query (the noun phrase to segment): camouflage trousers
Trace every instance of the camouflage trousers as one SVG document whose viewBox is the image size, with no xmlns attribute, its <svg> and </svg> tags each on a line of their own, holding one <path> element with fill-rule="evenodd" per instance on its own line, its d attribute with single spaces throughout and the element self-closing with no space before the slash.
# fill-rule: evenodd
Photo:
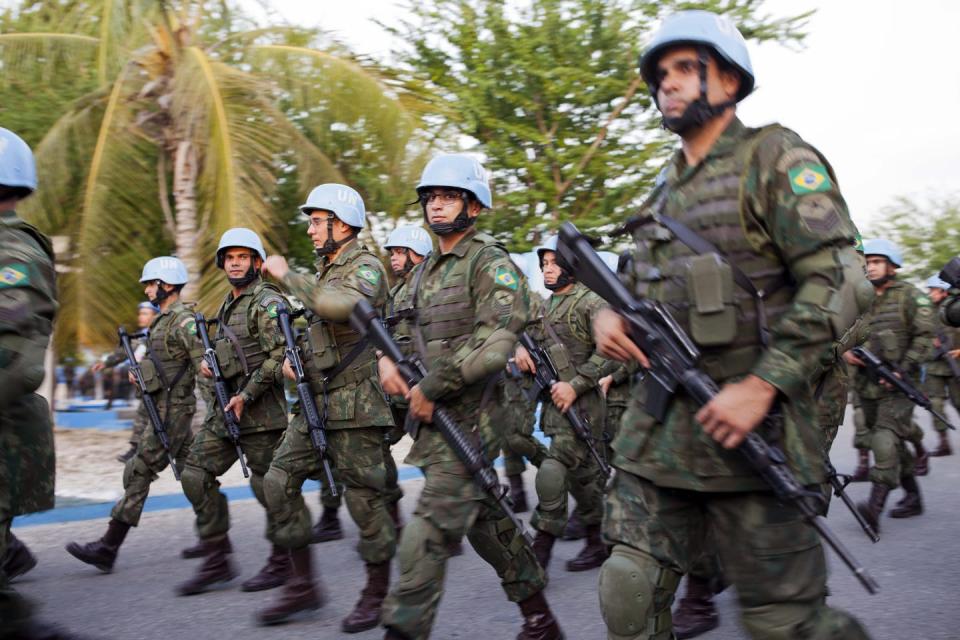
<svg viewBox="0 0 960 640">
<path fill-rule="evenodd" d="M 199 539 L 209 539 L 227 534 L 230 526 L 227 497 L 219 490 L 220 484 L 217 478 L 227 472 L 238 460 L 236 449 L 232 441 L 218 428 L 205 425 L 196 435 L 190 447 L 181 481 L 184 493 L 192 504 L 196 517 L 196 528 Z M 269 468 L 276 446 L 283 434 L 282 430 L 240 433 L 240 445 L 250 470 L 250 486 L 258 502 L 266 509 L 267 505 L 264 493 L 264 476 Z M 271 528 L 271 513 L 267 511 L 267 529 Z"/>
<path fill-rule="evenodd" d="M 150 485 L 168 465 L 167 452 L 151 426 L 144 434 L 137 446 L 136 454 L 126 463 L 123 474 L 124 495 L 115 505 L 111 512 L 111 518 L 137 527 L 146 500 L 148 496 Z M 192 439 L 191 423 L 195 409 L 194 405 L 169 407 L 169 414 L 166 418 L 166 427 L 172 453 L 178 468 L 182 471 Z M 165 417 L 162 410 L 161 417 Z"/>
<path fill-rule="evenodd" d="M 539 501 L 531 520 L 531 527 L 558 537 L 562 534 L 568 519 L 568 492 L 576 501 L 576 513 L 583 524 L 588 526 L 600 524 L 602 517 L 602 479 L 599 468 L 585 444 L 574 435 L 571 427 L 553 432 L 546 458 L 540 466 L 536 478 L 535 485 Z"/>
<path fill-rule="evenodd" d="M 912 475 L 914 471 L 914 456 L 906 446 L 906 442 L 913 440 L 919 428 L 912 418 L 914 407 L 913 403 L 904 396 L 892 393 L 877 399 L 862 399 L 862 404 L 864 419 L 871 431 L 870 447 L 874 457 L 874 464 L 869 473 L 869 480 L 893 488 L 899 487 L 902 477 Z"/>
<path fill-rule="evenodd" d="M 509 601 L 519 602 L 539 592 L 545 585 L 543 570 L 522 536 L 493 500 L 483 495 L 464 466 L 456 461 L 431 463 L 422 468 L 425 482 L 413 516 L 405 527 L 398 549 L 399 577 L 383 605 L 383 625 L 393 629 L 411 640 L 420 640 L 429 637 L 443 590 L 449 543 L 460 541 L 465 533 L 474 550 L 495 570 Z M 419 437 L 439 435 L 422 429 Z"/>
<path fill-rule="evenodd" d="M 824 553 L 816 532 L 804 522 L 796 510 L 777 501 L 772 494 L 760 492 L 704 493 L 660 487 L 643 478 L 618 470 L 605 503 L 604 536 L 615 547 L 600 571 L 600 605 L 610 640 L 644 639 L 665 640 L 672 638 L 671 604 L 682 575 L 691 571 L 706 551 L 710 534 L 727 579 L 735 586 L 741 609 L 741 622 L 751 637 L 769 640 L 856 640 L 869 638 L 867 632 L 853 616 L 825 605 L 827 569 Z"/>
<path fill-rule="evenodd" d="M 403 498 L 403 492 L 399 485 L 398 478 L 398 469 L 394 458 L 391 452 L 391 447 L 399 442 L 405 433 L 401 427 L 393 427 L 386 430 L 383 446 L 383 457 L 386 474 L 385 503 L 390 506 L 397 503 Z M 337 495 L 333 495 L 328 485 L 326 478 L 322 479 L 319 499 L 322 507 L 337 510 L 342 504 L 343 500 L 344 486 L 334 473 L 334 477 L 337 484 Z"/>
<path fill-rule="evenodd" d="M 130 440 L 130 444 L 136 446 L 140 441 L 149 424 L 149 418 L 145 407 L 141 401 L 137 408 L 132 426 L 132 431 Z"/>
<path fill-rule="evenodd" d="M 338 481 L 344 483 L 346 506 L 360 533 L 359 552 L 366 564 L 378 564 L 391 560 L 396 550 L 396 530 L 386 508 L 386 475 L 384 438 L 387 426 L 327 430 L 329 460 Z M 305 548 L 311 541 L 311 517 L 302 495 L 302 485 L 307 478 L 320 479 L 323 475 L 323 468 L 309 437 L 303 415 L 295 415 L 282 437 L 264 479 L 264 491 L 268 512 L 268 537 L 273 544 L 290 549 Z"/>
<path fill-rule="evenodd" d="M 960 380 L 952 376 L 933 375 L 928 373 L 924 381 L 923 390 L 929 397 L 932 403 L 932 409 L 945 416 L 946 403 L 948 399 L 955 409 L 960 411 Z M 943 433 L 949 428 L 939 420 L 933 419 L 933 425 L 936 431 Z"/>
<path fill-rule="evenodd" d="M 606 412 L 604 435 L 604 454 L 608 462 L 613 459 L 612 443 L 618 432 L 621 421 L 627 407 L 619 403 L 613 403 L 608 400 L 606 406 L 607 414 Z"/>
<path fill-rule="evenodd" d="M 507 476 L 521 475 L 525 470 L 527 461 L 539 468 L 547 454 L 547 448 L 533 435 L 534 429 L 534 413 L 528 402 L 523 397 L 508 404 L 500 416 L 491 421 L 495 424 L 502 424 L 502 436 L 505 471 Z M 504 419 L 500 423 L 499 418 Z"/>
</svg>

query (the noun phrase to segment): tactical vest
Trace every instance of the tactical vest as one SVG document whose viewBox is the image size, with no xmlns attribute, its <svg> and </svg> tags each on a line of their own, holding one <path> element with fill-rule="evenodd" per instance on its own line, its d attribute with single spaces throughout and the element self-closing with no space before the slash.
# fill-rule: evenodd
<svg viewBox="0 0 960 640">
<path fill-rule="evenodd" d="M 900 282 L 895 281 L 881 296 L 877 296 L 869 316 L 870 331 L 868 341 L 869 347 L 876 355 L 898 365 L 905 355 L 910 343 L 910 336 L 907 324 L 908 320 L 905 313 L 907 298 L 911 294 L 910 287 Z"/>
<path fill-rule="evenodd" d="M 661 302 L 702 350 L 701 366 L 717 381 L 749 373 L 761 353 L 762 342 L 757 319 L 757 304 L 754 297 L 735 283 L 730 263 L 734 263 L 765 296 L 766 326 L 772 326 L 789 308 L 797 290 L 777 255 L 760 253 L 745 232 L 741 193 L 753 154 L 763 136 L 781 128 L 774 126 L 750 132 L 752 137 L 723 155 L 712 157 L 672 184 L 659 184 L 644 206 L 644 214 L 665 213 L 717 247 L 723 254 L 698 254 L 684 244 L 665 226 L 654 219 L 634 231 L 638 252 L 635 265 L 638 293 Z M 751 234 L 763 232 L 753 226 Z"/>
<path fill-rule="evenodd" d="M 155 319 L 150 328 L 147 341 L 147 356 L 141 363 L 148 390 L 152 393 L 163 390 L 164 394 L 159 399 L 166 398 L 166 390 L 171 389 L 176 391 L 171 399 L 177 399 L 185 397 L 193 397 L 194 375 L 190 351 L 182 345 L 176 336 L 176 330 L 183 322 L 192 318 L 192 314 L 181 302 L 174 309 L 162 314 Z"/>
<path fill-rule="evenodd" d="M 253 332 L 257 330 L 256 313 L 256 306 L 263 306 L 282 301 L 281 293 L 276 286 L 260 280 L 249 295 L 242 295 L 233 300 L 225 301 L 218 315 L 218 320 L 215 349 L 225 378 L 229 380 L 238 376 L 248 376 L 257 370 L 267 359 L 269 354 L 263 350 L 258 335 Z"/>
<path fill-rule="evenodd" d="M 584 336 L 576 331 L 576 318 L 579 304 L 590 291 L 587 287 L 578 283 L 570 294 L 559 296 L 559 302 L 545 313 L 541 321 L 544 325 L 543 333 L 546 339 L 547 351 L 557 369 L 561 381 L 569 382 L 577 376 L 576 368 L 588 360 L 596 349 L 591 336 Z M 561 344 L 557 343 L 545 328 L 548 321 Z"/>
<path fill-rule="evenodd" d="M 348 322 L 332 322 L 309 313 L 307 332 L 307 358 L 309 362 L 306 373 L 316 389 L 320 389 L 324 381 L 335 368 L 343 362 L 362 339 L 361 335 L 352 328 Z M 376 374 L 375 348 L 368 343 L 344 369 L 331 379 L 326 380 L 326 387 L 328 391 L 367 379 Z M 365 256 L 373 257 L 379 269 L 383 270 L 375 255 L 364 247 L 352 254 L 344 264 L 332 266 L 317 273 L 318 287 L 340 287 L 345 277 L 354 273 L 358 269 L 357 261 Z"/>
</svg>

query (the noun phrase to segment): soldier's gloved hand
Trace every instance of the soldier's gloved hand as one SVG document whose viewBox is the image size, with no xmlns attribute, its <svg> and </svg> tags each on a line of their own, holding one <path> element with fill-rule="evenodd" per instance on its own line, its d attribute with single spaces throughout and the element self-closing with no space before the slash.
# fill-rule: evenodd
<svg viewBox="0 0 960 640">
<path fill-rule="evenodd" d="M 521 345 L 517 345 L 515 353 L 514 360 L 523 372 L 534 374 L 536 373 L 536 366 L 526 349 Z"/>
<path fill-rule="evenodd" d="M 570 383 L 566 382 L 556 382 L 550 387 L 551 398 L 554 404 L 561 413 L 565 413 L 573 404 L 577 397 L 576 392 Z"/>
<path fill-rule="evenodd" d="M 609 390 L 612 385 L 613 381 L 613 377 L 612 374 L 603 377 L 599 380 L 598 385 L 600 392 L 603 397 L 607 397 Z"/>
<path fill-rule="evenodd" d="M 435 404 L 425 397 L 418 384 L 406 394 L 406 398 L 409 402 L 408 413 L 421 422 L 426 423 L 431 423 Z"/>
<path fill-rule="evenodd" d="M 622 362 L 638 361 L 644 368 L 651 368 L 647 357 L 631 338 L 627 332 L 627 325 L 625 319 L 610 308 L 605 308 L 598 313 L 593 322 L 593 332 L 598 353 L 605 357 Z"/>
<path fill-rule="evenodd" d="M 406 382 L 400 374 L 395 362 L 387 356 L 383 356 L 378 359 L 378 372 L 382 388 L 387 395 L 396 396 L 407 397 L 410 391 L 409 387 Z"/>
<path fill-rule="evenodd" d="M 720 392 L 695 415 L 696 419 L 703 427 L 705 432 L 725 448 L 730 449 L 737 447 L 743 440 L 764 418 L 772 406 L 778 391 L 773 385 L 754 375 L 749 375 L 741 381 L 724 385 Z"/>
</svg>

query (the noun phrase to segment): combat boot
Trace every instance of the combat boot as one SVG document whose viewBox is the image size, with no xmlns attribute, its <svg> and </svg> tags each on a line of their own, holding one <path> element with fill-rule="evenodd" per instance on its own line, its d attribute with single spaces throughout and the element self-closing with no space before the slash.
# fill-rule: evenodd
<svg viewBox="0 0 960 640">
<path fill-rule="evenodd" d="M 921 443 L 914 443 L 914 446 L 916 455 L 914 463 L 914 476 L 926 476 L 929 472 L 929 462 L 930 454 Z"/>
<path fill-rule="evenodd" d="M 544 570 L 547 570 L 552 554 L 552 550 L 556 540 L 555 536 L 546 532 L 538 530 L 535 537 L 533 545 L 533 551 L 538 562 Z"/>
<path fill-rule="evenodd" d="M 869 468 L 869 449 L 858 449 L 859 461 L 857 467 L 850 478 L 852 482 L 864 482 L 868 480 Z"/>
<path fill-rule="evenodd" d="M 872 483 L 871 492 L 867 501 L 858 503 L 857 510 L 868 524 L 878 533 L 880 532 L 879 523 L 879 519 L 890 491 L 888 486 L 877 483 Z"/>
<path fill-rule="evenodd" d="M 575 540 L 584 539 L 587 535 L 586 527 L 575 510 L 569 518 L 562 534 L 562 539 L 567 540 Z"/>
<path fill-rule="evenodd" d="M 239 574 L 230 558 L 232 548 L 228 536 L 223 536 L 205 540 L 203 544 L 206 548 L 204 561 L 193 578 L 182 584 L 177 588 L 178 595 L 185 596 L 199 594 L 205 592 L 212 586 L 229 582 Z"/>
<path fill-rule="evenodd" d="M 89 564 L 106 573 L 111 573 L 119 548 L 123 542 L 130 528 L 130 525 L 111 518 L 106 532 L 102 538 L 96 541 L 82 545 L 72 542 L 66 545 L 66 550 L 72 555 L 83 562 Z"/>
<path fill-rule="evenodd" d="M 576 572 L 589 570 L 601 566 L 608 556 L 608 550 L 602 539 L 600 524 L 586 526 L 587 533 L 585 545 L 577 556 L 566 563 L 566 567 L 567 571 Z"/>
<path fill-rule="evenodd" d="M 678 606 L 672 614 L 673 624 L 673 632 L 678 640 L 696 637 L 719 626 L 719 617 L 713 602 L 714 591 L 711 587 L 709 580 L 689 575 L 687 580 L 686 591 Z"/>
<path fill-rule="evenodd" d="M 930 454 L 933 457 L 952 456 L 952 449 L 949 440 L 948 432 L 944 431 L 939 433 L 940 439 L 939 447 Z"/>
<path fill-rule="evenodd" d="M 266 564 L 258 574 L 242 583 L 241 590 L 245 592 L 252 592 L 272 589 L 283 585 L 291 575 L 291 565 L 289 553 L 286 549 L 273 545 L 271 552 Z"/>
<path fill-rule="evenodd" d="M 289 551 L 292 568 L 292 575 L 284 586 L 278 601 L 272 606 L 259 612 L 257 617 L 259 624 L 266 626 L 286 622 L 298 614 L 318 609 L 323 605 L 324 600 L 321 587 L 315 585 L 310 546 Z"/>
<path fill-rule="evenodd" d="M 320 543 L 342 539 L 344 535 L 338 516 L 338 509 L 331 507 L 324 507 L 320 518 L 314 527 L 312 536 L 311 543 Z"/>
<path fill-rule="evenodd" d="M 923 512 L 923 506 L 919 486 L 914 476 L 906 476 L 901 479 L 901 484 L 906 493 L 903 499 L 898 503 L 897 507 L 891 510 L 889 516 L 895 518 L 906 518 L 921 515 Z"/>
<path fill-rule="evenodd" d="M 551 611 L 541 590 L 532 596 L 518 603 L 524 619 L 522 629 L 515 640 L 563 640 L 564 635 L 557 621 Z"/>
<path fill-rule="evenodd" d="M 346 633 L 355 633 L 375 628 L 380 621 L 382 603 L 388 592 L 390 573 L 390 560 L 379 564 L 366 564 L 367 582 L 354 609 L 342 622 L 341 628 Z"/>
<path fill-rule="evenodd" d="M 529 510 L 522 474 L 508 476 L 510 488 L 510 497 L 513 504 L 513 509 L 515 513 L 522 513 Z"/>
<path fill-rule="evenodd" d="M 205 545 L 202 539 L 198 539 L 195 545 L 185 548 L 181 550 L 181 557 L 184 559 L 192 559 L 205 557 L 209 551 L 209 547 Z M 228 553 L 232 553 L 232 546 L 228 548 Z M 227 541 L 228 546 L 230 545 L 229 538 Z"/>
<path fill-rule="evenodd" d="M 9 532 L 7 543 L 7 550 L 0 562 L 0 569 L 6 576 L 8 580 L 12 580 L 28 572 L 36 566 L 37 560 L 26 545 L 13 534 Z"/>
</svg>

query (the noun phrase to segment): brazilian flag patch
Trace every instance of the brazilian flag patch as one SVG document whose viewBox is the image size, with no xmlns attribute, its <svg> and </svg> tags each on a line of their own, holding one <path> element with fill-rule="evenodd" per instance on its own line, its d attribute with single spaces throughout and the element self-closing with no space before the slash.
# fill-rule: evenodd
<svg viewBox="0 0 960 640">
<path fill-rule="evenodd" d="M 858 231 L 855 236 L 855 250 L 859 253 L 864 254 L 864 247 L 861 234 Z"/>
<path fill-rule="evenodd" d="M 370 284 L 375 285 L 379 282 L 380 274 L 374 269 L 366 266 L 362 266 L 358 271 L 358 276 L 370 283 Z"/>
<path fill-rule="evenodd" d="M 191 335 L 196 336 L 197 334 L 196 322 L 193 318 L 189 318 L 181 323 L 181 327 L 187 331 Z"/>
<path fill-rule="evenodd" d="M 505 287 L 511 290 L 516 290 L 518 286 L 517 276 L 509 269 L 501 266 L 497 268 L 495 275 L 495 281 L 497 285 Z"/>
<path fill-rule="evenodd" d="M 277 303 L 271 303 L 267 308 L 267 313 L 269 318 L 274 318 L 278 317 Z"/>
<path fill-rule="evenodd" d="M 916 297 L 916 301 L 918 306 L 924 307 L 928 307 L 933 304 L 927 296 L 921 294 Z"/>
<path fill-rule="evenodd" d="M 788 172 L 788 177 L 792 191 L 797 194 L 805 194 L 826 191 L 831 189 L 832 185 L 826 169 L 824 165 L 815 163 L 804 163 L 791 168 Z"/>
<path fill-rule="evenodd" d="M 0 288 L 23 286 L 29 283 L 28 266 L 22 263 L 15 263 L 7 266 L 0 270 Z"/>
</svg>

